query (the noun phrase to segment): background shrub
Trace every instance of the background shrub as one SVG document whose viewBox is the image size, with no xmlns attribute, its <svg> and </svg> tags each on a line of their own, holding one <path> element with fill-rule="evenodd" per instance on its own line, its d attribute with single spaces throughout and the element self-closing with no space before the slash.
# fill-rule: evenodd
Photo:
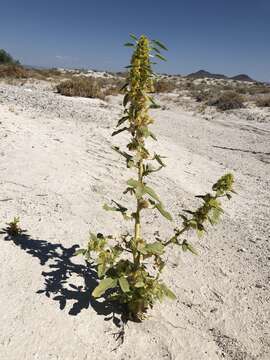
<svg viewBox="0 0 270 360">
<path fill-rule="evenodd" d="M 174 91 L 176 88 L 176 84 L 172 81 L 170 81 L 162 79 L 156 81 L 154 87 L 155 85 L 155 92 L 158 93 L 166 93 Z"/>
<path fill-rule="evenodd" d="M 68 96 L 82 97 L 93 98 L 98 98 L 103 100 L 108 95 L 116 95 L 120 93 L 120 90 L 124 83 L 124 80 L 120 79 L 112 78 L 105 78 L 83 77 L 74 77 L 68 80 L 60 82 L 57 86 L 57 92 L 63 95 Z"/>
<path fill-rule="evenodd" d="M 243 100 L 242 96 L 237 93 L 238 92 L 230 91 L 225 91 L 216 97 L 208 101 L 207 105 L 212 106 L 216 106 L 219 110 L 223 111 L 242 108 L 244 107 Z"/>
<path fill-rule="evenodd" d="M 7 64 L 3 65 L 0 65 L 0 78 L 13 78 L 17 79 L 24 78 L 28 78 L 29 76 L 28 72 L 26 69 L 19 65 L 11 64 Z"/>
<path fill-rule="evenodd" d="M 70 96 L 84 97 L 91 98 L 95 98 L 104 99 L 104 93 L 101 88 L 100 84 L 98 80 L 93 78 L 75 78 L 68 80 L 64 81 L 57 85 L 57 92 L 61 94 L 61 95 Z"/>
<path fill-rule="evenodd" d="M 257 98 L 256 103 L 257 106 L 260 107 L 270 107 L 270 96 L 265 97 Z"/>
<path fill-rule="evenodd" d="M 20 64 L 18 60 L 13 59 L 13 57 L 7 52 L 3 49 L 0 49 L 0 64 L 13 64 L 18 65 Z"/>
</svg>

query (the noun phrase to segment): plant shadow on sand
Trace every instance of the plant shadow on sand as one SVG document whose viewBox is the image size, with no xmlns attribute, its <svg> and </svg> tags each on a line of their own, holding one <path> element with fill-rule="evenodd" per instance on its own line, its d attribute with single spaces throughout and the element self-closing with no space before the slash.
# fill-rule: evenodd
<svg viewBox="0 0 270 360">
<path fill-rule="evenodd" d="M 4 241 L 11 241 L 27 253 L 34 257 L 39 259 L 41 267 L 47 265 L 50 271 L 44 271 L 41 273 L 44 279 L 44 288 L 37 291 L 37 294 L 44 294 L 48 297 L 58 302 L 62 311 L 69 303 L 73 303 L 68 313 L 74 316 L 79 314 L 83 309 L 87 309 L 91 306 L 95 310 L 97 314 L 105 316 L 105 321 L 113 320 L 114 324 L 118 327 L 125 321 L 125 317 L 123 309 L 108 301 L 105 296 L 104 301 L 97 301 L 91 294 L 93 290 L 97 285 L 97 273 L 94 267 L 90 263 L 82 264 L 77 264 L 72 261 L 79 246 L 80 245 L 74 245 L 68 248 L 59 243 L 55 244 L 42 240 L 33 239 L 24 231 L 18 235 L 11 235 L 7 233 L 7 229 L 3 229 L 2 234 L 7 234 Z M 82 278 L 84 285 L 79 287 L 71 282 L 74 276 Z"/>
</svg>

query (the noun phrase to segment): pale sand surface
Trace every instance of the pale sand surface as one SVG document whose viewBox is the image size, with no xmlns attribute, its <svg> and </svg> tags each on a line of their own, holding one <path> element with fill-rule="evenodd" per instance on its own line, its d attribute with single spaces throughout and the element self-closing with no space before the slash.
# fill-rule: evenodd
<svg viewBox="0 0 270 360">
<path fill-rule="evenodd" d="M 175 218 L 181 209 L 199 205 L 194 195 L 208 191 L 215 180 L 226 172 L 233 172 L 236 179 L 235 189 L 238 194 L 225 204 L 225 214 L 221 223 L 215 229 L 210 227 L 206 237 L 199 240 L 191 233 L 189 238 L 199 251 L 199 256 L 183 253 L 176 248 L 170 248 L 167 257 L 168 265 L 162 276 L 177 296 L 177 301 L 157 304 L 143 323 L 128 323 L 124 328 L 124 343 L 113 334 L 119 331 L 110 317 L 110 311 L 89 296 L 96 282 L 87 271 L 82 258 L 72 256 L 75 244 L 85 245 L 89 231 L 119 234 L 129 227 L 115 214 L 104 212 L 101 206 L 112 198 L 126 203 L 122 192 L 130 175 L 120 157 L 109 148 L 113 143 L 125 146 L 125 135 L 111 138 L 110 134 L 121 112 L 120 97 L 112 98 L 107 103 L 99 100 L 61 97 L 46 89 L 21 87 L 0 84 L 0 219 L 2 227 L 15 216 L 20 216 L 22 225 L 30 236 L 17 243 L 5 240 L 6 234 L 1 234 L 0 271 L 0 315 L 1 320 L 0 343 L 0 360 L 28 360 L 117 359 L 234 360 L 268 360 L 270 356 L 269 317 L 269 279 L 270 121 L 248 120 L 236 112 L 206 117 L 173 105 L 152 111 L 157 123 L 152 127 L 159 139 L 157 146 L 160 154 L 167 156 L 165 169 L 149 179 Z M 168 237 L 174 227 L 156 214 L 146 217 L 145 233 L 150 239 L 154 231 L 159 230 L 161 237 Z"/>
</svg>

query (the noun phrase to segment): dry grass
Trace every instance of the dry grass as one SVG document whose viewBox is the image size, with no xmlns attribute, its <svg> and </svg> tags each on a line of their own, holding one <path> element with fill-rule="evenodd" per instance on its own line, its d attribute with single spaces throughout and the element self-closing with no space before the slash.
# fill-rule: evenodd
<svg viewBox="0 0 270 360">
<path fill-rule="evenodd" d="M 243 101 L 244 101 L 243 97 L 236 92 L 234 91 L 226 91 L 212 99 L 207 102 L 207 105 L 212 106 L 216 106 L 219 110 L 223 111 L 242 108 L 244 107 Z"/>
<path fill-rule="evenodd" d="M 175 82 L 162 79 L 163 80 L 157 80 L 155 83 L 155 92 L 160 93 L 168 93 L 174 91 L 177 87 L 175 83 Z"/>
<path fill-rule="evenodd" d="M 27 79 L 46 80 L 51 79 L 55 80 L 63 78 L 63 74 L 59 71 L 56 69 L 42 69 L 26 68 L 20 65 L 14 64 L 6 64 L 4 65 L 0 65 L 0 78 L 5 79 L 11 80 L 14 79 Z"/>
<path fill-rule="evenodd" d="M 256 103 L 257 106 L 260 107 L 270 107 L 270 96 L 266 96 L 268 97 L 263 97 L 257 98 Z"/>
<path fill-rule="evenodd" d="M 91 98 L 95 98 L 104 99 L 104 93 L 101 89 L 100 85 L 96 79 L 90 78 L 78 78 L 80 77 L 64 81 L 57 85 L 57 92 L 61 94 L 61 95 L 70 96 L 84 97 Z"/>
<path fill-rule="evenodd" d="M 6 65 L 0 65 L 0 78 L 9 79 L 11 78 L 16 79 L 25 79 L 29 77 L 28 71 L 20 65 L 10 64 Z"/>
<path fill-rule="evenodd" d="M 57 86 L 57 92 L 61 94 L 61 95 L 78 97 L 97 98 L 104 100 L 106 96 L 119 94 L 121 88 L 123 84 L 123 81 L 118 79 L 97 78 L 89 77 L 72 77 L 74 78 L 64 81 L 60 82 Z"/>
</svg>

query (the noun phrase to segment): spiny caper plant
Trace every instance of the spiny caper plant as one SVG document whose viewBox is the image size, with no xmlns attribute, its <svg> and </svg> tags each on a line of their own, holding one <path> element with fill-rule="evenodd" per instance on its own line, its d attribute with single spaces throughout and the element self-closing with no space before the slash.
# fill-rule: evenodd
<svg viewBox="0 0 270 360">
<path fill-rule="evenodd" d="M 143 235 L 141 223 L 143 212 L 151 210 L 157 211 L 169 221 L 172 221 L 172 216 L 165 208 L 158 195 L 145 181 L 148 176 L 162 169 L 165 165 L 162 157 L 156 153 L 151 153 L 146 146 L 146 141 L 150 138 L 156 141 L 156 137 L 149 128 L 153 121 L 149 113 L 149 108 L 154 101 L 152 97 L 154 76 L 151 59 L 154 56 L 160 59 L 164 59 L 160 52 L 167 48 L 157 40 L 150 40 L 144 35 L 138 38 L 132 35 L 134 42 L 125 44 L 134 48 L 126 85 L 122 88 L 125 94 L 123 102 L 124 114 L 117 124 L 118 129 L 112 135 L 116 135 L 125 131 L 130 134 L 130 140 L 127 146 L 127 151 L 122 150 L 118 147 L 112 147 L 126 160 L 126 166 L 135 170 L 137 176 L 128 180 L 124 193 L 134 197 L 136 208 L 131 212 L 124 206 L 114 201 L 109 205 L 104 205 L 105 210 L 119 212 L 125 220 L 134 221 L 134 233 L 121 235 L 117 238 L 99 233 L 96 235 L 90 232 L 90 238 L 86 249 L 80 249 L 77 253 L 83 254 L 87 260 L 94 259 L 97 265 L 98 276 L 101 280 L 92 293 L 94 297 L 99 298 L 107 291 L 109 299 L 114 300 L 126 305 L 130 319 L 137 320 L 143 319 L 147 309 L 152 307 L 156 300 L 160 301 L 165 297 L 174 299 L 175 295 L 160 278 L 165 262 L 163 255 L 167 247 L 172 244 L 179 247 L 184 251 L 189 251 L 196 254 L 196 249 L 185 239 L 181 240 L 181 235 L 192 229 L 196 230 L 199 236 L 203 235 L 207 221 L 214 225 L 218 220 L 223 211 L 219 200 L 223 197 L 231 198 L 233 179 L 232 174 L 226 174 L 214 184 L 212 188 L 213 192 L 198 196 L 204 203 L 195 211 L 185 211 L 180 216 L 182 226 L 173 228 L 171 237 L 165 241 L 155 237 L 155 241 L 147 241 Z"/>
</svg>

